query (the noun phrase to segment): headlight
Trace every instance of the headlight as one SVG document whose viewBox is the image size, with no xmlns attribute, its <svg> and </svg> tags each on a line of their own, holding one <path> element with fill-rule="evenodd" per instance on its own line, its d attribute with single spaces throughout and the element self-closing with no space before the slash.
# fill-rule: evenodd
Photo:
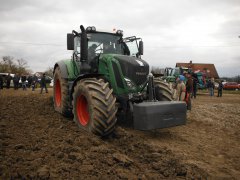
<svg viewBox="0 0 240 180">
<path fill-rule="evenodd" d="M 96 27 L 92 26 L 92 31 L 96 31 Z"/>
<path fill-rule="evenodd" d="M 135 90 L 136 88 L 135 84 L 129 79 L 128 78 L 124 78 L 128 88 L 132 90 Z"/>
</svg>

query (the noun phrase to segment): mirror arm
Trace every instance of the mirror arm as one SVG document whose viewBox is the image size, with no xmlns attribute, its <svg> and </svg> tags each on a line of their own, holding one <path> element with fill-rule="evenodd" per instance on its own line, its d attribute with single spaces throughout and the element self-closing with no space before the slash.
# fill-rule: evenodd
<svg viewBox="0 0 240 180">
<path fill-rule="evenodd" d="M 72 33 L 76 35 L 79 35 L 79 33 L 74 30 L 72 30 Z"/>
</svg>

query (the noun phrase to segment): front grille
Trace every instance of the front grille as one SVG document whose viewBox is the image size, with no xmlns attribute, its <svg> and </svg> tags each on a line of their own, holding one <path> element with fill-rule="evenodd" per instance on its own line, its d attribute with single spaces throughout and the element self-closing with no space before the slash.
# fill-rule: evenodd
<svg viewBox="0 0 240 180">
<path fill-rule="evenodd" d="M 135 69 L 136 69 L 134 74 L 129 76 L 133 76 L 128 78 L 130 78 L 137 84 L 135 85 L 140 85 L 144 83 L 145 82 L 146 82 L 149 71 L 147 66 L 147 68 L 145 67 L 139 66 L 141 67 L 135 67 Z"/>
</svg>

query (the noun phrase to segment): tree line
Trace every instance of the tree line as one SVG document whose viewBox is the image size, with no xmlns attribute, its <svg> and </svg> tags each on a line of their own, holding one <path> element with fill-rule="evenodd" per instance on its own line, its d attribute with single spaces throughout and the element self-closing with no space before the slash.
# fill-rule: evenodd
<svg viewBox="0 0 240 180">
<path fill-rule="evenodd" d="M 22 58 L 18 59 L 13 58 L 15 57 L 9 56 L 3 56 L 1 60 L 0 61 L 0 71 L 1 73 L 5 73 L 20 74 L 20 75 L 27 74 L 31 74 L 32 72 L 32 70 L 28 69 L 28 66 L 27 61 Z"/>
<path fill-rule="evenodd" d="M 7 73 L 23 75 L 28 75 L 33 74 L 33 71 L 30 69 L 26 60 L 22 58 L 18 58 L 16 59 L 12 56 L 3 56 L 1 60 L 0 58 L 0 73 Z M 44 72 L 45 74 L 51 77 L 53 76 L 53 68 L 50 68 L 50 67 L 45 71 Z"/>
</svg>

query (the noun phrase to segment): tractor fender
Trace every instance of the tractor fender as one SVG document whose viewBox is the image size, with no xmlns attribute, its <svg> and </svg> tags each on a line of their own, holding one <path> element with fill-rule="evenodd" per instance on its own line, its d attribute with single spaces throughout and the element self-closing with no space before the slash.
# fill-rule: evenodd
<svg viewBox="0 0 240 180">
<path fill-rule="evenodd" d="M 65 79 L 69 78 L 68 77 L 68 73 L 67 66 L 64 62 L 65 61 L 59 61 L 54 65 L 54 69 L 53 73 L 54 75 L 54 72 L 57 66 L 60 67 L 61 71 L 61 77 Z"/>
<path fill-rule="evenodd" d="M 90 74 L 82 74 L 77 77 L 73 82 L 71 86 L 71 91 L 70 89 L 71 94 L 70 92 L 71 96 L 71 100 L 72 100 L 72 96 L 74 89 L 74 88 L 78 81 L 80 81 L 82 79 L 89 78 L 93 78 L 102 77 L 104 80 L 104 75 L 102 74 L 98 74 L 92 73 Z"/>
</svg>

